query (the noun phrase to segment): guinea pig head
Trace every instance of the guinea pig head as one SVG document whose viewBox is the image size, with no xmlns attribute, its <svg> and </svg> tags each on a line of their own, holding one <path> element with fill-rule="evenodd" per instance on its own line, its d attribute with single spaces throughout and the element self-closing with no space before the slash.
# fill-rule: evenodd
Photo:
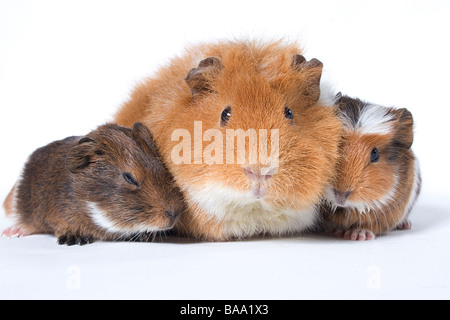
<svg viewBox="0 0 450 320">
<path fill-rule="evenodd" d="M 341 147 L 341 155 L 337 166 L 336 175 L 333 185 L 327 188 L 327 198 L 334 207 L 343 207 L 354 208 L 361 212 L 381 207 L 391 200 L 402 183 L 399 179 L 401 170 L 405 170 L 407 166 L 404 162 L 411 157 L 410 150 L 413 140 L 413 119 L 409 110 L 389 108 L 364 102 L 360 100 L 347 97 L 339 97 L 338 104 L 345 130 L 345 134 Z"/>
<path fill-rule="evenodd" d="M 132 129 L 112 124 L 102 126 L 83 137 L 79 141 L 69 152 L 66 159 L 67 168 L 72 174 L 74 195 L 85 202 L 87 209 L 95 223 L 111 232 L 126 233 L 149 232 L 172 228 L 177 218 L 184 210 L 184 206 L 182 196 L 175 184 L 172 176 L 163 163 L 155 147 L 151 134 L 143 124 L 136 123 Z"/>
<path fill-rule="evenodd" d="M 320 92 L 319 87 L 322 65 L 317 59 L 309 61 L 299 54 L 257 59 L 258 53 L 241 50 L 230 50 L 222 56 L 205 58 L 187 74 L 186 80 L 192 95 L 189 103 L 181 110 L 179 127 L 189 130 L 189 136 L 194 138 L 191 148 L 183 150 L 185 156 L 187 150 L 190 155 L 180 165 L 184 170 L 174 165 L 174 170 L 195 189 L 220 193 L 231 201 L 261 201 L 271 205 L 301 210 L 317 200 L 333 169 L 341 126 L 332 108 L 327 108 L 316 105 Z M 177 157 L 182 148 L 175 147 L 172 151 Z"/>
</svg>

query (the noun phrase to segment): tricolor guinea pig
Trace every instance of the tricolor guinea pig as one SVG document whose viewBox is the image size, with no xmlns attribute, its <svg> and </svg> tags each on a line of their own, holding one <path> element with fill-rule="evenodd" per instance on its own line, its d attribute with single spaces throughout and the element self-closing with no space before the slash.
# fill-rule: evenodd
<svg viewBox="0 0 450 320">
<path fill-rule="evenodd" d="M 341 147 L 341 155 L 337 167 L 334 182 L 326 190 L 325 220 L 331 225 L 330 233 L 336 236 L 354 240 L 368 240 L 373 239 L 378 235 L 393 229 L 409 229 L 411 225 L 408 216 L 419 194 L 421 186 L 421 178 L 419 164 L 411 148 L 413 141 L 413 116 L 407 109 L 399 109 L 386 107 L 343 96 L 339 93 L 336 97 L 336 102 L 345 131 Z"/>
<path fill-rule="evenodd" d="M 172 228 L 177 218 L 184 211 L 184 203 L 181 193 L 174 183 L 173 177 L 167 169 L 160 157 L 154 144 L 153 139 L 146 126 L 136 123 L 132 129 L 112 124 L 103 125 L 83 137 L 71 137 L 51 143 L 35 151 L 29 158 L 24 167 L 23 172 L 6 199 L 4 205 L 7 214 L 18 220 L 16 224 L 3 232 L 3 236 L 23 236 L 43 233 L 56 235 L 60 244 L 84 244 L 99 240 L 125 240 L 134 239 L 145 240 L 154 232 Z"/>
<path fill-rule="evenodd" d="M 115 121 L 123 126 L 138 121 L 147 125 L 155 138 L 158 149 L 184 195 L 188 208 L 175 227 L 180 233 L 206 240 L 220 241 L 245 238 L 263 234 L 276 236 L 304 231 L 315 225 L 318 216 L 316 205 L 333 175 L 342 128 L 334 108 L 318 105 L 322 64 L 318 59 L 305 60 L 298 45 L 284 42 L 263 42 L 242 40 L 202 44 L 187 49 L 184 55 L 175 58 L 136 88 L 129 99 L 116 114 Z"/>
</svg>

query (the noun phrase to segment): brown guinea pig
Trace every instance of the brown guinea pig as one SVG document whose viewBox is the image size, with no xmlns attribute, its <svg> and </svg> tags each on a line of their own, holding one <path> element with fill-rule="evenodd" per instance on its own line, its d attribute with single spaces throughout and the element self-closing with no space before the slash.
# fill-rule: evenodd
<svg viewBox="0 0 450 320">
<path fill-rule="evenodd" d="M 161 160 L 156 149 L 151 135 L 146 126 L 136 122 L 132 129 L 112 124 L 103 125 L 83 137 L 70 137 L 50 144 L 35 151 L 28 160 L 19 179 L 8 196 L 4 204 L 7 214 L 17 219 L 17 224 L 4 231 L 3 236 L 22 236 L 41 233 L 54 234 L 58 239 L 59 244 L 86 244 L 95 240 L 144 239 L 151 233 L 172 228 L 177 218 L 184 209 L 183 199 L 180 192 L 174 184 L 173 178 Z"/>
<path fill-rule="evenodd" d="M 320 94 L 319 84 L 322 72 L 322 63 L 316 59 L 308 61 L 301 55 L 301 49 L 295 44 L 279 42 L 227 41 L 201 45 L 188 49 L 184 56 L 176 58 L 136 88 L 129 101 L 124 104 L 115 117 L 117 124 L 128 125 L 139 120 L 147 125 L 152 132 L 159 150 L 185 197 L 189 209 L 174 227 L 181 233 L 202 239 L 219 241 L 244 238 L 262 234 L 277 235 L 301 232 L 314 225 L 318 216 L 316 206 L 333 174 L 342 128 L 334 109 L 316 104 Z"/>
<path fill-rule="evenodd" d="M 336 97 L 336 102 L 346 132 L 344 136 L 341 148 L 341 156 L 337 166 L 335 182 L 326 190 L 326 199 L 327 205 L 324 206 L 324 216 L 326 221 L 331 224 L 329 233 L 346 239 L 357 240 L 372 240 L 377 235 L 395 228 L 400 229 L 409 229 L 411 225 L 408 216 L 418 196 L 421 186 L 421 178 L 419 164 L 411 148 L 413 141 L 413 117 L 407 109 L 398 109 L 385 107 L 344 96 L 339 93 Z"/>
</svg>

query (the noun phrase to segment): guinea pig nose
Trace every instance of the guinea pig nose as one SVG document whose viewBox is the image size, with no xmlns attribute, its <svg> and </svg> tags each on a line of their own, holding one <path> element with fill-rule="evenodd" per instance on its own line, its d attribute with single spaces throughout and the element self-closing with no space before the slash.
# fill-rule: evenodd
<svg viewBox="0 0 450 320">
<path fill-rule="evenodd" d="M 347 191 L 340 191 L 336 189 L 333 189 L 334 194 L 336 198 L 336 203 L 337 201 L 338 205 L 344 205 L 347 200 L 352 193 L 353 192 L 349 190 Z"/>
<path fill-rule="evenodd" d="M 165 210 L 165 212 L 164 212 L 167 217 L 171 219 L 174 219 L 180 214 L 175 211 L 169 210 Z"/>
<path fill-rule="evenodd" d="M 276 173 L 277 169 L 278 168 L 267 167 L 269 168 L 261 168 L 261 169 L 254 167 L 250 166 L 243 169 L 245 174 L 251 179 L 249 180 L 265 180 L 269 179 Z"/>
<path fill-rule="evenodd" d="M 181 214 L 181 211 L 175 210 L 165 210 L 164 212 L 167 218 L 169 218 L 171 224 L 174 224 L 177 219 Z"/>
</svg>

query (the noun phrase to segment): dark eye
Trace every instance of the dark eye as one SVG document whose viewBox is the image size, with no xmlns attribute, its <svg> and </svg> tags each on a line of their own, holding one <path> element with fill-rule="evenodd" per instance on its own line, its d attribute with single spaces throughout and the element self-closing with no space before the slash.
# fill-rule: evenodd
<svg viewBox="0 0 450 320">
<path fill-rule="evenodd" d="M 290 109 L 286 106 L 285 105 L 284 114 L 287 119 L 288 119 L 292 120 L 294 116 L 292 110 Z"/>
<path fill-rule="evenodd" d="M 127 183 L 134 185 L 134 186 L 139 187 L 139 183 L 136 180 L 131 173 L 127 172 L 124 172 L 123 175 L 123 177 Z"/>
<path fill-rule="evenodd" d="M 378 161 L 379 159 L 379 152 L 377 148 L 373 148 L 373 151 L 372 149 L 370 159 L 371 163 L 374 163 Z"/>
<path fill-rule="evenodd" d="M 228 121 L 231 116 L 231 108 L 232 107 L 228 106 L 222 111 L 221 118 L 221 126 L 226 126 L 226 125 Z"/>
</svg>

